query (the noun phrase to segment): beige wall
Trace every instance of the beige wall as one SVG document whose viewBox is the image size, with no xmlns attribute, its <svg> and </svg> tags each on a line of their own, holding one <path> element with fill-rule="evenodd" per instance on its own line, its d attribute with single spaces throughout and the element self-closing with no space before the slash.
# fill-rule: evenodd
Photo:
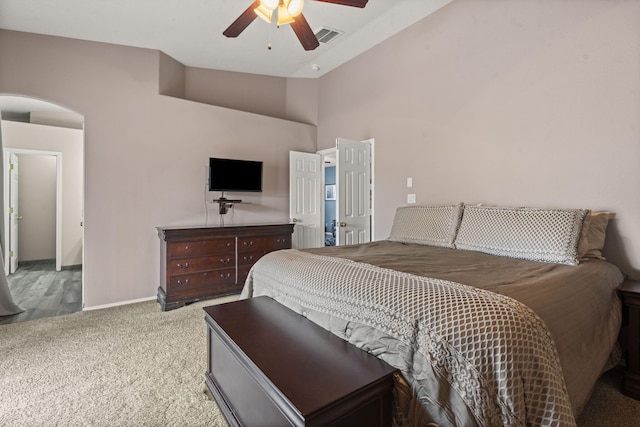
<svg viewBox="0 0 640 427">
<path fill-rule="evenodd" d="M 82 265 L 82 253 L 83 189 L 83 130 L 28 123 L 17 122 L 2 120 L 1 127 L 4 148 L 23 149 L 56 152 L 61 153 L 62 161 L 62 216 L 61 263 L 62 267 Z M 40 253 L 40 248 L 35 247 L 27 250 L 26 254 L 19 252 L 19 260 L 28 260 L 45 259 L 32 254 Z M 23 186 L 22 181 L 19 194 L 23 196 L 32 194 L 32 189 Z M 26 218 L 22 227 L 29 237 L 29 222 Z M 55 198 L 55 162 L 54 160 L 53 193 Z M 20 159 L 30 160 L 31 155 L 20 155 Z M 36 241 L 38 236 L 31 236 L 27 241 Z M 24 237 L 20 231 L 20 242 Z M 51 258 L 55 258 L 55 245 L 54 252 Z M 52 231 L 55 239 L 55 227 Z"/>
<path fill-rule="evenodd" d="M 185 67 L 163 54 L 161 61 L 161 89 L 160 93 L 212 105 L 313 125 L 317 124 L 317 79 L 286 78 L 189 67 Z M 173 82 L 168 86 L 166 82 Z"/>
<path fill-rule="evenodd" d="M 580 207 L 613 210 L 618 216 L 610 228 L 607 252 L 626 272 L 640 279 L 640 199 L 638 195 L 640 144 L 640 1 L 577 0 L 537 2 L 526 0 L 458 0 L 316 81 L 286 81 L 285 115 L 315 126 L 185 100 L 187 68 L 156 51 L 5 31 L 0 32 L 0 93 L 27 95 L 59 103 L 86 116 L 85 295 L 87 307 L 155 296 L 159 275 L 157 225 L 203 224 L 208 210 L 210 223 L 218 220 L 214 207 L 203 203 L 208 157 L 214 155 L 265 160 L 265 193 L 249 197 L 252 204 L 237 206 L 234 222 L 288 221 L 288 150 L 311 151 L 332 146 L 336 136 L 376 139 L 376 234 L 380 239 L 388 234 L 395 208 L 406 203 L 406 177 L 413 177 L 418 203 L 478 202 L 509 205 Z"/>
<path fill-rule="evenodd" d="M 388 236 L 395 208 L 406 203 L 407 192 L 416 193 L 419 204 L 432 204 L 458 202 L 547 207 L 569 207 L 611 210 L 618 215 L 609 230 L 606 252 L 627 273 L 640 279 L 640 18 L 640 1 L 577 0 L 533 2 L 529 0 L 456 0 L 425 19 L 321 78 L 319 84 L 318 149 L 331 147 L 336 136 L 358 139 L 376 137 L 376 237 Z M 406 177 L 413 177 L 414 188 L 406 189 Z"/>
<path fill-rule="evenodd" d="M 281 77 L 263 76 L 225 71 L 186 67 L 185 72 L 185 98 L 192 100 L 273 117 L 285 118 L 286 100 L 286 79 Z M 240 92 L 238 88 L 244 88 Z"/>
<path fill-rule="evenodd" d="M 288 222 L 288 150 L 314 151 L 316 147 L 316 128 L 309 125 L 218 107 L 159 94 L 159 82 L 174 95 L 180 95 L 180 84 L 171 79 L 183 77 L 180 67 L 156 51 L 0 30 L 0 93 L 31 96 L 60 104 L 85 116 L 85 231 L 83 272 L 85 306 L 92 307 L 155 296 L 159 281 L 159 243 L 155 227 L 161 225 L 203 225 L 208 215 L 210 224 L 219 222 L 216 206 L 203 201 L 215 198 L 219 194 L 205 194 L 209 156 L 260 159 L 265 163 L 264 193 L 241 198 L 252 203 L 236 206 L 234 215 L 226 216 L 227 223 Z M 160 60 L 171 69 L 160 73 Z"/>
</svg>

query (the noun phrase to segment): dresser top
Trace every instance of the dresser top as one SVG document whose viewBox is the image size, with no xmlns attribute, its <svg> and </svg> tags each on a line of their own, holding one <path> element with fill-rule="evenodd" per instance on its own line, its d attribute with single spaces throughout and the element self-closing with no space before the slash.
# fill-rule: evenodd
<svg viewBox="0 0 640 427">
<path fill-rule="evenodd" d="M 227 225 L 223 226 L 171 226 L 157 227 L 159 239 L 167 241 L 173 240 L 194 239 L 203 239 L 220 237 L 241 236 L 264 236 L 280 234 L 292 234 L 294 224 L 288 223 L 266 223 L 264 224 Z"/>
<path fill-rule="evenodd" d="M 277 222 L 269 222 L 267 223 L 238 224 L 218 225 L 189 225 L 167 226 L 157 226 L 156 228 L 159 230 L 180 230 L 203 229 L 231 229 L 251 227 L 265 227 L 276 226 L 289 225 L 289 223 Z"/>
</svg>

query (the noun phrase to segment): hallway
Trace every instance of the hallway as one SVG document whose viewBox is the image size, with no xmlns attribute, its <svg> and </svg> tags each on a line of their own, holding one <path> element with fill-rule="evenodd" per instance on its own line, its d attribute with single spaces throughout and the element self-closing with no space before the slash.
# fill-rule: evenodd
<svg viewBox="0 0 640 427">
<path fill-rule="evenodd" d="M 8 282 L 14 302 L 26 311 L 17 315 L 0 317 L 0 325 L 27 321 L 40 318 L 58 316 L 77 312 L 82 310 L 82 271 L 81 267 L 66 269 L 59 272 L 55 271 L 55 260 L 47 261 L 30 262 L 21 264 L 15 273 L 8 276 Z"/>
</svg>

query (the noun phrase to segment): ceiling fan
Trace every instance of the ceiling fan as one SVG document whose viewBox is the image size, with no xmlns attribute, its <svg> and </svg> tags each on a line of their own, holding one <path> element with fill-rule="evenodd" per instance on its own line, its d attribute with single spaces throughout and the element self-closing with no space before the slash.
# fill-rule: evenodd
<svg viewBox="0 0 640 427">
<path fill-rule="evenodd" d="M 314 33 L 302 13 L 302 9 L 304 4 L 304 0 L 256 0 L 222 33 L 228 37 L 237 37 L 258 16 L 271 24 L 274 13 L 277 17 L 277 22 L 278 26 L 286 24 L 290 24 L 302 45 L 305 50 L 312 50 L 320 45 Z M 369 0 L 314 0 L 316 1 L 360 8 L 364 8 Z"/>
</svg>

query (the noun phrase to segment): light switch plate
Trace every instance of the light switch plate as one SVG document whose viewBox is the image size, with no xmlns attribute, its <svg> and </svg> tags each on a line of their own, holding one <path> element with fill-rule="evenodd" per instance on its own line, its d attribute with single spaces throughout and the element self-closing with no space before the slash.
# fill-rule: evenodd
<svg viewBox="0 0 640 427">
<path fill-rule="evenodd" d="M 407 197 L 407 203 L 410 204 L 415 204 L 416 202 L 416 194 L 408 194 Z"/>
</svg>

